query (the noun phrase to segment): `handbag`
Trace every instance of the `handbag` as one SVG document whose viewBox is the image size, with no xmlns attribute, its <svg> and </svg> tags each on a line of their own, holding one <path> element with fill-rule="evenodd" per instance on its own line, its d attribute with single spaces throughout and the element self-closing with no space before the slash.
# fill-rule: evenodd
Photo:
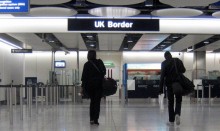
<svg viewBox="0 0 220 131">
<path fill-rule="evenodd" d="M 103 89 L 102 96 L 107 96 L 114 95 L 116 93 L 117 89 L 117 82 L 112 78 L 106 78 L 104 77 L 102 81 L 102 85 Z M 97 71 L 101 73 L 100 69 L 91 61 L 90 61 L 92 64 L 97 70 Z"/>
<path fill-rule="evenodd" d="M 104 78 L 103 81 L 103 85 L 102 83 L 103 87 L 103 96 L 107 96 L 114 95 L 116 93 L 117 89 L 117 83 L 114 79 L 110 78 Z"/>
<path fill-rule="evenodd" d="M 177 81 L 178 82 L 174 82 L 172 85 L 174 95 L 175 94 L 187 95 L 191 93 L 194 93 L 194 88 L 195 86 L 191 80 L 190 80 L 182 74 L 181 74 L 178 72 L 175 59 L 174 58 L 174 62 L 176 73 L 178 74 Z"/>
</svg>

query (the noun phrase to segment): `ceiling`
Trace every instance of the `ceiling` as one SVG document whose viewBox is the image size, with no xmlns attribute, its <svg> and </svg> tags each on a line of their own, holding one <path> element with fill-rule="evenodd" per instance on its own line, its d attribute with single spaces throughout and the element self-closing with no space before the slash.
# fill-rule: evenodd
<svg viewBox="0 0 220 131">
<path fill-rule="evenodd" d="M 58 50 L 62 50 L 66 52 L 73 50 L 83 50 L 94 49 L 102 51 L 162 51 L 166 50 L 175 51 L 190 51 L 187 49 L 194 49 L 191 51 L 213 51 L 217 52 L 220 51 L 220 37 L 217 35 L 191 34 L 138 34 L 106 33 L 38 33 L 32 32 L 34 33 L 8 33 L 8 35 L 16 39 L 24 44 L 24 48 L 31 48 L 35 51 L 50 51 L 53 49 Z M 118 7 L 127 7 L 139 10 L 140 12 L 139 17 L 151 16 L 160 13 L 161 9 L 165 10 L 169 9 L 169 14 L 171 11 L 171 17 L 185 16 L 184 12 L 181 12 L 181 14 L 176 14 L 171 9 L 177 9 L 174 7 L 180 7 L 185 10 L 185 9 L 198 10 L 203 12 L 203 14 L 195 17 L 196 19 L 199 17 L 208 18 L 212 17 L 212 14 L 220 10 L 219 4 L 214 3 L 219 1 L 217 0 L 184 0 L 187 2 L 180 1 L 182 2 L 172 2 L 175 0 L 106 0 L 30 0 L 30 14 L 17 14 L 13 17 L 35 17 L 44 16 L 48 17 L 53 16 L 73 16 L 77 15 L 78 17 L 83 16 L 93 16 L 88 13 L 89 10 L 94 8 L 101 7 L 107 7 L 111 6 Z M 187 10 L 187 14 L 192 19 L 194 16 L 190 16 L 189 12 Z M 162 14 L 163 16 L 157 16 L 164 17 L 164 11 Z"/>
</svg>

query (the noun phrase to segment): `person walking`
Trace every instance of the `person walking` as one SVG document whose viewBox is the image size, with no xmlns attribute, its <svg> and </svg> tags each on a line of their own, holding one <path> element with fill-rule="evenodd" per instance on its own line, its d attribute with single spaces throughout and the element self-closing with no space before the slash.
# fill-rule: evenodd
<svg viewBox="0 0 220 131">
<path fill-rule="evenodd" d="M 94 50 L 89 50 L 87 56 L 88 61 L 84 64 L 81 80 L 82 82 L 83 91 L 84 89 L 90 99 L 90 124 L 94 124 L 99 125 L 98 118 L 99 120 L 100 110 L 100 104 L 102 96 L 103 89 L 102 85 L 102 81 L 106 73 L 106 69 L 102 60 L 100 59 L 96 59 L 96 51 Z"/>
<path fill-rule="evenodd" d="M 160 85 L 160 89 L 159 94 L 162 94 L 164 91 L 164 83 L 167 88 L 168 103 L 168 107 L 169 121 L 167 124 L 169 126 L 174 126 L 174 122 L 176 122 L 176 125 L 180 125 L 181 105 L 182 103 L 182 95 L 180 94 L 174 94 L 173 91 L 172 87 L 172 83 L 177 81 L 176 79 L 178 75 L 176 71 L 176 69 L 177 67 L 178 72 L 180 73 L 184 73 L 186 70 L 181 60 L 177 58 L 172 58 L 171 52 L 167 51 L 164 53 L 165 60 L 162 62 L 161 67 Z M 176 100 L 177 101 L 175 101 L 174 97 L 175 95 Z M 175 102 L 175 107 L 174 106 L 174 100 Z M 176 68 L 175 68 L 175 64 L 176 64 Z"/>
</svg>

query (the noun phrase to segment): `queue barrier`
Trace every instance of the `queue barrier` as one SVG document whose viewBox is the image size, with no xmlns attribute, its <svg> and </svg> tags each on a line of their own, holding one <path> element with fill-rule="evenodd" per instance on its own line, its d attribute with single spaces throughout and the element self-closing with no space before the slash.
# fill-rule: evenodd
<svg viewBox="0 0 220 131">
<path fill-rule="evenodd" d="M 20 120 L 23 120 L 24 110 L 23 108 L 26 108 L 29 117 L 32 117 L 33 110 L 35 107 L 36 114 L 39 114 L 39 106 L 41 109 L 41 113 L 42 111 L 43 113 L 44 109 L 48 109 L 59 104 L 61 102 L 81 102 L 82 98 L 79 97 L 78 94 L 80 90 L 78 89 L 82 87 L 79 85 L 54 85 L 56 84 L 48 85 L 20 85 L 13 85 L 13 82 L 7 85 L 0 85 L 0 88 L 5 88 L 6 90 L 6 101 L 7 105 L 6 106 L 8 112 L 9 110 L 9 116 L 10 124 L 13 124 L 13 109 L 17 109 L 18 105 L 20 109 Z"/>
</svg>

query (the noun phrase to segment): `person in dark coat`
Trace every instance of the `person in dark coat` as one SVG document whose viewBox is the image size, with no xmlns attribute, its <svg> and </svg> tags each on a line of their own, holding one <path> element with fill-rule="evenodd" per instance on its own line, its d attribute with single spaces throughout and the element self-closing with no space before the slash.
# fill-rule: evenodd
<svg viewBox="0 0 220 131">
<path fill-rule="evenodd" d="M 184 73 L 186 70 L 181 60 L 177 58 L 172 58 L 172 56 L 170 52 L 168 51 L 166 51 L 164 55 L 165 59 L 166 60 L 162 62 L 161 67 L 160 85 L 160 94 L 162 94 L 164 90 L 164 83 L 167 88 L 168 101 L 168 105 L 169 121 L 167 124 L 168 125 L 174 125 L 174 121 L 176 121 L 176 124 L 179 125 L 180 125 L 181 106 L 182 100 L 182 95 L 180 94 L 175 94 L 176 102 L 174 108 L 174 95 L 172 87 L 172 83 L 178 80 L 176 80 L 176 79 L 178 75 L 176 72 L 175 67 L 175 62 L 179 73 Z"/>
<path fill-rule="evenodd" d="M 102 60 L 100 59 L 96 59 L 96 51 L 94 50 L 89 50 L 88 53 L 87 58 L 88 60 L 84 65 L 81 79 L 82 83 L 82 86 L 85 91 L 88 95 L 91 101 L 90 102 L 90 124 L 94 124 L 99 125 L 98 118 L 99 120 L 100 108 L 100 104 L 102 96 L 103 87 L 102 86 L 102 81 L 106 73 L 106 69 Z"/>
</svg>

